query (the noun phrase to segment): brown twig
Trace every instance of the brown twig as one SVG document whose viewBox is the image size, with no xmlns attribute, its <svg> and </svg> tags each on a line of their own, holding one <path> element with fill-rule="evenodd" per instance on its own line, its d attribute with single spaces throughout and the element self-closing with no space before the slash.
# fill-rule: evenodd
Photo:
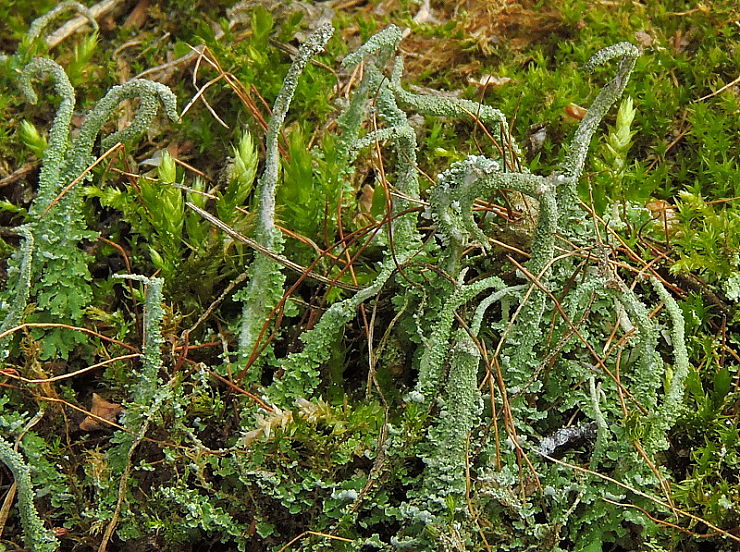
<svg viewBox="0 0 740 552">
<path fill-rule="evenodd" d="M 51 383 L 74 377 L 116 362 L 140 357 L 141 353 L 132 353 L 134 354 L 125 355 L 105 360 L 82 369 L 80 369 L 70 373 L 63 374 L 49 378 L 35 379 L 26 378 L 19 375 L 3 372 L 4 375 L 18 381 L 21 381 L 28 384 Z"/>
<path fill-rule="evenodd" d="M 24 323 L 0 333 L 0 340 L 9 335 L 25 328 L 64 328 L 89 334 L 104 340 L 121 346 L 127 349 L 139 353 L 138 349 L 121 341 L 109 337 L 92 330 L 86 328 L 74 326 L 68 324 L 58 323 Z"/>
<path fill-rule="evenodd" d="M 0 188 L 9 185 L 22 178 L 28 174 L 36 170 L 41 164 L 40 162 L 31 162 L 23 165 L 19 168 L 12 172 L 11 174 L 0 179 Z"/>
</svg>

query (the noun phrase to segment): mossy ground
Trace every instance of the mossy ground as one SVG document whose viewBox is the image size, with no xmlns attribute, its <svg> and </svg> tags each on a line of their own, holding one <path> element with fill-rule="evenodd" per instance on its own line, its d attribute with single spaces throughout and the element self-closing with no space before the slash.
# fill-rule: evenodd
<svg viewBox="0 0 740 552">
<path fill-rule="evenodd" d="M 394 317 L 387 297 L 358 313 L 322 374 L 324 400 L 257 417 L 260 386 L 281 375 L 268 370 L 255 382 L 230 355 L 236 349 L 238 307 L 228 287 L 244 270 L 254 253 L 241 243 L 227 239 L 181 203 L 183 198 L 215 211 L 212 196 L 226 197 L 228 159 L 247 128 L 260 149 L 269 112 L 305 26 L 325 15 L 318 5 L 307 11 L 290 2 L 253 2 L 241 15 L 226 16 L 233 1 L 124 2 L 101 18 L 98 45 L 85 48 L 86 32 L 73 35 L 47 53 L 68 70 L 82 114 L 112 86 L 142 74 L 171 86 L 181 109 L 193 101 L 178 126 L 161 119 L 143 139 L 100 164 L 84 188 L 86 223 L 101 239 L 87 243 L 94 296 L 84 327 L 94 332 L 65 355 L 49 354 L 41 334 L 25 328 L 14 333 L 13 352 L 0 373 L 0 433 L 15 437 L 42 406 L 46 415 L 25 436 L 21 449 L 32 466 L 39 511 L 47 527 L 56 527 L 64 550 L 96 550 L 111 520 L 124 463 L 124 436 L 85 422 L 91 411 L 116 424 L 118 405 L 130 400 L 137 360 L 120 360 L 70 378 L 47 380 L 129 353 L 141 345 L 143 288 L 110 277 L 125 272 L 165 276 L 164 364 L 181 400 L 162 413 L 136 452 L 134 473 L 110 550 L 182 549 L 186 550 L 276 550 L 301 534 L 304 546 L 343 549 L 343 540 L 365 533 L 344 525 L 343 497 L 324 493 L 329 482 L 345 481 L 347 497 L 363 491 L 355 475 L 372 473 L 375 446 L 387 415 L 400 415 L 373 393 L 366 399 L 369 331 L 375 321 L 376 343 Z M 651 266 L 668 281 L 685 315 L 692 368 L 680 420 L 670 434 L 670 449 L 653 459 L 671 484 L 670 499 L 695 519 L 669 517 L 649 545 L 672 551 L 731 550 L 733 543 L 705 522 L 740 537 L 740 368 L 740 239 L 739 102 L 740 9 L 730 0 L 699 4 L 659 0 L 649 3 L 564 0 L 553 2 L 431 2 L 431 18 L 414 21 L 421 6 L 414 1 L 332 2 L 335 37 L 302 77 L 281 142 L 284 178 L 278 197 L 278 223 L 287 237 L 285 256 L 307 267 L 317 254 L 356 232 L 371 232 L 385 211 L 387 196 L 372 185 L 383 165 L 373 153 L 361 159 L 350 189 L 338 188 L 333 161 L 337 107 L 356 76 L 341 72 L 337 61 L 390 22 L 412 30 L 400 47 L 406 56 L 406 83 L 449 92 L 496 107 L 509 117 L 532 172 L 548 174 L 564 155 L 562 146 L 575 131 L 579 109 L 595 97 L 595 85 L 577 69 L 599 48 L 625 40 L 643 49 L 626 92 L 636 109 L 625 166 L 615 167 L 607 136 L 616 123 L 616 108 L 598 131 L 580 197 L 599 217 L 619 217 L 625 264 Z M 59 99 L 45 86 L 38 105 L 28 105 L 4 74 L 0 93 L 0 255 L 7 256 L 21 243 L 12 228 L 21 224 L 34 193 L 40 163 L 38 142 L 20 131 L 24 119 L 45 133 Z M 420 171 L 432 176 L 471 153 L 494 154 L 495 146 L 473 122 L 421 120 Z M 307 283 L 297 289 L 269 354 L 279 357 L 300 347 L 298 336 L 347 291 Z M 406 333 L 385 337 L 378 377 L 386 401 L 397 405 L 415 378 L 404 355 Z M 343 255 L 323 259 L 313 269 L 353 286 L 372 280 L 380 249 L 353 243 Z M 0 4 L 0 51 L 14 52 L 32 20 L 56 4 L 37 0 Z M 399 531 L 392 505 L 397 487 L 376 494 L 362 521 L 382 538 Z M 178 160 L 176 208 L 159 187 L 147 195 L 143 179 L 162 180 L 156 169 L 164 149 Z M 0 515 L 0 549 L 19 550 L 23 539 L 13 509 L 8 519 Z M 249 195 L 230 211 L 229 225 L 248 235 L 254 222 Z M 505 550 L 518 550 L 515 533 L 509 543 L 502 537 L 517 523 L 480 529 Z M 627 537 L 603 550 L 642 550 L 637 526 L 625 521 Z M 500 197 L 480 207 L 507 217 L 527 217 Z M 400 482 L 422 469 L 412 464 L 393 467 Z M 1 470 L 0 489 L 11 504 L 10 477 Z M 134 106 L 127 106 L 110 128 L 130 122 Z M 514 232 L 497 237 L 525 249 Z M 203 44 L 205 56 L 181 59 Z M 106 411 L 93 394 L 109 400 L 114 412 Z M 312 147 L 324 152 L 321 158 L 307 154 Z M 242 456 L 222 452 L 243 446 Z"/>
</svg>

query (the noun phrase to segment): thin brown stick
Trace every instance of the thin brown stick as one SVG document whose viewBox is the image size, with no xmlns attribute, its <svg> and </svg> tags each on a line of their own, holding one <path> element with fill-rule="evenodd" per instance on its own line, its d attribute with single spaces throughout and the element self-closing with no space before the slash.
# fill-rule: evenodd
<svg viewBox="0 0 740 552">
<path fill-rule="evenodd" d="M 40 162 L 31 162 L 23 165 L 19 168 L 14 171 L 11 174 L 0 179 L 0 188 L 11 184 L 20 179 L 24 177 L 28 174 L 36 170 L 41 164 Z"/>
<path fill-rule="evenodd" d="M 638 441 L 636 439 L 631 442 L 640 455 L 648 465 L 650 469 L 659 481 L 660 486 L 664 493 L 667 501 L 672 508 L 676 508 L 672 498 L 669 482 L 665 479 L 655 465 L 650 459 Z"/>
<path fill-rule="evenodd" d="M 89 334 L 104 340 L 121 346 L 127 349 L 139 353 L 138 349 L 121 341 L 114 339 L 89 329 L 61 323 L 24 323 L 9 329 L 4 332 L 0 333 L 0 340 L 9 335 L 23 329 L 36 327 L 41 328 L 64 328 Z"/>
<path fill-rule="evenodd" d="M 37 379 L 30 379 L 3 371 L 3 375 L 15 380 L 30 384 L 51 383 L 74 377 L 113 363 L 119 361 L 141 357 L 141 353 L 132 353 L 134 354 L 125 355 L 105 360 L 82 369 L 72 372 L 49 378 Z"/>
<path fill-rule="evenodd" d="M 202 367 L 205 371 L 237 392 L 250 398 L 266 411 L 273 413 L 274 409 L 268 405 L 258 397 L 240 387 L 231 381 L 208 368 Z"/>
<path fill-rule="evenodd" d="M 340 541 L 352 543 L 354 540 L 325 533 L 313 531 L 304 531 L 304 532 L 290 540 L 288 543 L 278 550 L 278 552 L 283 552 L 294 543 L 310 535 L 317 536 Z"/>
<path fill-rule="evenodd" d="M 719 89 L 711 93 L 693 101 L 692 103 L 700 102 L 704 100 L 708 99 L 739 83 L 740 83 L 740 76 L 729 83 L 725 85 Z"/>
</svg>

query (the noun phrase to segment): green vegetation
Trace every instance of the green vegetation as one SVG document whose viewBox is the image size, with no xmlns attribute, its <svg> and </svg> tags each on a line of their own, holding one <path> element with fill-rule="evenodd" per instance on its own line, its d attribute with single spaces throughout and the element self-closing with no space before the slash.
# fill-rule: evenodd
<svg viewBox="0 0 740 552">
<path fill-rule="evenodd" d="M 740 544 L 740 370 L 740 243 L 734 233 L 738 198 L 740 13 L 731 1 L 679 8 L 667 2 L 644 5 L 561 0 L 549 6 L 459 0 L 427 12 L 424 3 L 178 2 L 125 5 L 49 48 L 45 39 L 57 24 L 78 14 L 96 20 L 82 4 L 40 1 L 1 6 L 0 107 L 0 251 L 4 255 L 0 283 L 0 550 L 282 550 L 730 551 Z"/>
</svg>

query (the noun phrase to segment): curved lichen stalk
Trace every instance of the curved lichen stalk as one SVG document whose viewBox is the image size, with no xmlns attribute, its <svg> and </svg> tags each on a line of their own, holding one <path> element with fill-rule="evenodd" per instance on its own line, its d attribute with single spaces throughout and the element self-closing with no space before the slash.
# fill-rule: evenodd
<svg viewBox="0 0 740 552">
<path fill-rule="evenodd" d="M 430 195 L 430 205 L 433 217 L 449 249 L 446 253 L 448 269 L 454 277 L 457 271 L 462 250 L 468 244 L 469 236 L 475 237 L 484 250 L 489 250 L 488 239 L 478 226 L 473 216 L 473 202 L 480 197 L 488 197 L 501 189 L 512 189 L 538 200 L 541 204 L 538 224 L 533 243 L 531 260 L 527 268 L 538 274 L 551 259 L 554 245 L 554 235 L 557 230 L 557 208 L 554 193 L 559 181 L 556 177 L 544 177 L 527 173 L 504 172 L 499 162 L 482 156 L 473 155 L 455 164 L 438 176 L 438 181 Z"/>
<path fill-rule="evenodd" d="M 647 425 L 649 429 L 645 440 L 648 453 L 666 449 L 668 445 L 666 438 L 667 433 L 673 426 L 680 415 L 686 379 L 689 373 L 690 363 L 685 338 L 685 322 L 680 306 L 657 278 L 651 276 L 651 282 L 660 299 L 664 304 L 670 320 L 670 343 L 673 350 L 674 362 L 672 373 L 668 380 L 667 390 L 662 402 Z"/>
<path fill-rule="evenodd" d="M 144 332 L 142 352 L 142 367 L 137 378 L 137 384 L 133 393 L 133 401 L 142 405 L 150 404 L 153 398 L 162 386 L 158 375 L 162 366 L 161 347 L 165 341 L 162 335 L 161 330 L 164 314 L 162 306 L 162 288 L 165 281 L 161 278 L 149 278 L 139 275 L 117 275 L 113 278 L 126 279 L 140 281 L 147 286 L 146 290 L 144 308 Z"/>
<path fill-rule="evenodd" d="M 429 198 L 433 216 L 447 245 L 443 261 L 447 271 L 454 277 L 460 269 L 461 256 L 470 236 L 476 237 L 485 250 L 489 249 L 487 238 L 475 222 L 472 209 L 474 201 L 480 197 L 490 197 L 494 192 L 504 189 L 512 189 L 536 199 L 540 205 L 538 219 L 527 269 L 538 278 L 540 283 L 546 286 L 551 268 L 557 230 L 558 210 L 555 194 L 557 186 L 562 183 L 563 177 L 559 175 L 544 177 L 527 173 L 502 172 L 500 163 L 482 156 L 470 156 L 465 160 L 454 164 L 438 177 L 438 181 Z M 517 345 L 512 355 L 514 369 L 510 375 L 513 384 L 519 384 L 529 376 L 524 368 L 534 361 L 533 347 L 541 336 L 540 323 L 545 307 L 545 293 L 536 287 L 530 294 L 527 303 L 521 306 L 518 322 L 509 337 Z"/>
<path fill-rule="evenodd" d="M 31 283 L 32 263 L 34 247 L 34 237 L 29 225 L 24 225 L 16 229 L 24 239 L 24 245 L 15 253 L 19 260 L 19 264 L 10 266 L 8 270 L 8 281 L 12 282 L 14 278 L 16 282 L 8 287 L 8 297 L 0 296 L 0 312 L 6 312 L 0 327 L 0 335 L 21 323 L 20 322 L 31 290 Z M 2 363 L 9 354 L 9 348 L 5 345 L 11 338 L 7 337 L 0 346 L 0 363 Z"/>
<path fill-rule="evenodd" d="M 11 56 L 0 54 L 0 63 L 3 64 L 7 63 L 13 71 L 18 71 L 40 50 L 37 46 L 38 40 L 42 34 L 49 26 L 54 21 L 61 15 L 67 12 L 75 11 L 87 18 L 93 28 L 94 32 L 98 32 L 98 24 L 91 10 L 78 2 L 72 1 L 63 1 L 58 4 L 48 12 L 34 20 L 30 25 L 29 30 L 23 38 L 16 52 Z"/>
<path fill-rule="evenodd" d="M 302 44 L 294 61 L 291 65 L 273 107 L 273 112 L 269 122 L 265 141 L 266 151 L 265 168 L 258 182 L 258 220 L 254 238 L 262 246 L 277 253 L 281 253 L 283 241 L 281 233 L 275 228 L 275 194 L 278 183 L 279 161 L 278 138 L 298 83 L 298 78 L 311 58 L 324 49 L 333 32 L 331 25 L 323 25 Z M 246 361 L 252 353 L 264 323 L 273 307 L 282 297 L 285 278 L 279 264 L 266 256 L 257 255 L 250 268 L 251 276 L 249 284 L 235 297 L 243 302 L 238 352 L 242 361 Z"/>
<path fill-rule="evenodd" d="M 49 144 L 44 154 L 37 195 L 29 210 L 33 223 L 31 230 L 36 246 L 31 269 L 32 295 L 36 299 L 37 308 L 34 316 L 37 321 L 76 323 L 80 321 L 92 295 L 89 272 L 87 268 L 88 256 L 78 245 L 83 241 L 94 238 L 96 234 L 88 230 L 82 213 L 83 201 L 78 191 L 79 185 L 74 185 L 94 159 L 93 152 L 95 141 L 104 124 L 122 101 L 139 97 L 140 106 L 129 126 L 103 139 L 104 147 L 125 140 L 130 140 L 147 131 L 161 104 L 172 120 L 177 122 L 176 99 L 173 93 L 162 84 L 144 80 L 135 80 L 112 88 L 87 115 L 77 137 L 72 139 L 70 135 L 70 125 L 75 103 L 75 93 L 64 70 L 55 61 L 37 57 L 25 67 L 19 79 L 20 88 L 32 104 L 39 100 L 30 81 L 36 77 L 46 75 L 51 77 L 56 92 L 62 99 L 50 129 Z M 44 356 L 65 355 L 79 337 L 75 334 L 61 335 L 62 329 L 48 330 L 47 335 L 55 334 L 56 339 L 44 339 L 45 347 Z M 10 269 L 19 267 L 23 261 L 18 251 L 10 262 Z"/>
<path fill-rule="evenodd" d="M 337 123 L 342 133 L 339 140 L 338 147 L 339 158 L 348 163 L 345 165 L 347 173 L 351 171 L 353 159 L 360 147 L 357 142 L 363 124 L 367 117 L 366 108 L 370 95 L 375 93 L 382 80 L 382 71 L 396 50 L 402 38 L 402 34 L 399 28 L 394 25 L 390 26 L 370 38 L 366 43 L 343 59 L 342 64 L 343 69 L 355 69 L 362 61 L 367 63 L 362 80 L 350 99 L 349 105 L 337 119 Z"/>
<path fill-rule="evenodd" d="M 572 216 L 564 217 L 564 212 L 572 214 L 577 207 L 575 192 L 577 181 L 583 170 L 588 149 L 595 130 L 607 111 L 622 93 L 639 53 L 632 44 L 622 43 L 596 52 L 587 65 L 587 70 L 616 57 L 621 57 L 616 77 L 603 88 L 577 129 L 567 156 L 560 169 L 548 177 L 544 177 L 518 172 L 504 172 L 498 162 L 477 156 L 472 156 L 442 174 L 430 198 L 433 214 L 450 246 L 447 255 L 447 268 L 453 272 L 459 268 L 459 258 L 469 236 L 475 237 L 486 250 L 488 246 L 487 239 L 474 220 L 472 209 L 474 201 L 500 189 L 511 188 L 537 199 L 540 203 L 538 220 L 527 270 L 538 279 L 539 284 L 547 286 L 554 250 L 555 234 L 566 230 Z M 540 336 L 540 324 L 545 305 L 545 293 L 534 288 L 527 303 L 521 307 L 518 321 L 509 337 L 512 347 L 512 386 L 521 383 L 528 377 L 528 367 L 535 361 L 533 348 Z M 443 114 L 442 108 L 451 109 L 446 101 L 437 108 L 438 114 Z"/>
<path fill-rule="evenodd" d="M 560 172 L 567 178 L 566 185 L 560 187 L 558 191 L 558 202 L 565 209 L 561 215 L 561 223 L 575 212 L 578 204 L 576 190 L 576 185 L 582 174 L 591 141 L 598 126 L 610 108 L 622 94 L 633 70 L 639 54 L 638 48 L 626 41 L 600 50 L 593 55 L 585 65 L 584 70 L 589 73 L 593 71 L 596 66 L 603 64 L 615 58 L 619 58 L 616 74 L 612 80 L 604 86 L 582 119 L 571 141 L 566 158 L 560 166 Z"/>
<path fill-rule="evenodd" d="M 353 52 L 347 55 L 342 62 L 343 67 L 349 69 L 353 69 L 361 62 L 377 54 L 386 56 L 396 50 L 402 38 L 402 33 L 399 27 L 391 24 L 381 31 L 372 36 L 362 45 Z M 387 61 L 387 56 L 383 61 Z"/>
<path fill-rule="evenodd" d="M 87 18 L 95 31 L 98 31 L 98 24 L 91 10 L 79 2 L 68 0 L 59 3 L 49 11 L 34 20 L 31 24 L 24 40 L 25 44 L 31 44 L 37 40 L 51 23 L 64 13 L 71 12 L 76 12 Z"/>
<path fill-rule="evenodd" d="M 464 329 L 459 329 L 455 332 L 450 359 L 450 371 L 446 384 L 446 391 L 436 423 L 428 430 L 428 439 L 432 449 L 430 453 L 424 457 L 425 471 L 417 503 L 436 514 L 444 514 L 450 512 L 447 497 L 452 497 L 459 510 L 463 507 L 467 485 L 465 473 L 467 444 L 469 433 L 479 424 L 483 406 L 481 394 L 478 388 L 478 370 L 481 358 L 479 351 L 472 339 Z"/>
<path fill-rule="evenodd" d="M 41 215 L 68 183 L 77 178 L 92 160 L 92 153 L 96 139 L 102 127 L 121 102 L 129 99 L 140 98 L 140 106 L 130 124 L 124 130 L 115 132 L 101 140 L 102 147 L 106 149 L 117 142 L 126 142 L 148 131 L 161 103 L 172 122 L 179 121 L 176 106 L 176 98 L 169 88 L 159 83 L 146 80 L 134 80 L 111 88 L 87 115 L 76 139 L 70 140 L 70 122 L 74 111 L 75 99 L 74 89 L 62 67 L 52 60 L 45 58 L 35 58 L 25 67 L 20 80 L 21 90 L 32 105 L 39 101 L 31 83 L 33 77 L 45 73 L 52 77 L 56 93 L 63 97 L 49 132 L 49 145 L 44 155 L 37 197 L 31 208 L 32 214 Z"/>
<path fill-rule="evenodd" d="M 148 132 L 161 104 L 168 116 L 174 123 L 179 121 L 176 105 L 177 99 L 168 87 L 158 82 L 140 79 L 136 79 L 113 87 L 96 104 L 86 117 L 72 146 L 72 152 L 65 167 L 65 176 L 79 175 L 91 161 L 95 141 L 103 126 L 118 107 L 124 101 L 138 98 L 140 101 L 138 109 L 128 126 L 101 139 L 101 148 L 107 149 L 119 142 L 128 142 Z"/>
<path fill-rule="evenodd" d="M 350 109 L 357 110 L 365 106 L 368 92 L 374 93 L 377 100 L 377 112 L 381 120 L 386 126 L 368 133 L 363 138 L 358 138 L 359 129 L 364 118 L 357 113 L 348 113 L 345 118 L 353 123 L 353 127 L 347 126 L 343 115 L 340 119 L 343 131 L 342 140 L 351 148 L 352 160 L 359 150 L 385 140 L 390 140 L 397 155 L 397 164 L 395 172 L 395 186 L 399 194 L 392 201 L 392 221 L 388 226 L 388 244 L 395 249 L 391 256 L 387 257 L 386 262 L 397 262 L 399 258 L 405 258 L 421 248 L 421 238 L 417 230 L 417 217 L 415 213 L 399 214 L 414 206 L 412 201 L 419 198 L 416 133 L 409 123 L 406 113 L 398 106 L 397 94 L 382 71 L 398 48 L 402 35 L 398 27 L 391 25 L 371 38 L 355 52 L 348 55 L 343 61 L 343 67 L 352 68 L 362 61 L 366 62 L 364 79 L 355 95 L 359 95 L 361 102 L 352 99 Z"/>
<path fill-rule="evenodd" d="M 24 533 L 24 539 L 27 547 L 34 552 L 52 552 L 58 549 L 59 543 L 50 531 L 45 528 L 37 512 L 34 502 L 34 493 L 30 475 L 30 468 L 23 458 L 4 437 L 0 436 L 0 461 L 8 467 L 12 473 L 18 489 L 17 497 L 21 523 Z"/>
<path fill-rule="evenodd" d="M 161 347 L 164 342 L 161 331 L 164 314 L 162 306 L 162 288 L 165 281 L 161 278 L 148 278 L 143 275 L 116 275 L 113 277 L 139 281 L 146 285 L 144 308 L 144 327 L 142 367 L 137 376 L 137 383 L 133 389 L 131 403 L 124 413 L 121 421 L 127 431 L 120 431 L 115 440 L 118 444 L 119 454 L 125 453 L 126 462 L 118 482 L 118 495 L 114 510 L 103 536 L 99 550 L 105 550 L 119 522 L 119 516 L 124 503 L 133 466 L 134 453 L 144 438 L 155 416 L 165 404 L 172 404 L 173 388 L 177 378 L 173 377 L 163 385 L 159 375 L 162 366 Z"/>
<path fill-rule="evenodd" d="M 70 144 L 69 137 L 70 127 L 76 101 L 75 92 L 66 73 L 60 65 L 48 58 L 35 58 L 27 64 L 20 76 L 19 83 L 21 91 L 30 104 L 38 103 L 38 97 L 32 85 L 32 78 L 47 75 L 52 79 L 55 91 L 62 99 L 58 107 L 49 132 L 49 141 L 42 160 L 42 166 L 39 178 L 39 188 L 35 199 L 31 207 L 31 214 L 38 217 L 62 189 L 61 174 Z"/>
<path fill-rule="evenodd" d="M 404 109 L 412 110 L 422 114 L 438 117 L 449 117 L 469 119 L 476 118 L 480 123 L 489 127 L 493 136 L 497 136 L 499 140 L 499 146 L 505 150 L 510 150 L 515 156 L 519 156 L 520 150 L 509 130 L 509 125 L 505 116 L 501 111 L 485 104 L 462 99 L 431 95 L 414 94 L 407 91 L 401 86 L 401 78 L 403 74 L 403 61 L 400 57 L 396 59 L 391 79 L 391 87 L 400 106 Z"/>
<path fill-rule="evenodd" d="M 591 140 L 598 125 L 608 110 L 621 95 L 628 80 L 639 52 L 632 44 L 622 43 L 601 50 L 592 56 L 586 68 L 590 69 L 615 57 L 621 57 L 617 74 L 601 91 L 579 125 L 565 159 L 558 170 L 547 177 L 547 191 L 537 198 L 540 202 L 540 211 L 530 259 L 527 264 L 528 271 L 539 280 L 539 284 L 547 287 L 554 251 L 554 241 L 556 233 L 571 235 L 571 229 L 580 230 L 582 226 L 578 219 L 578 205 L 576 193 L 576 184 L 582 173 Z M 511 356 L 509 384 L 515 389 L 530 377 L 530 372 L 537 362 L 533 348 L 541 338 L 540 324 L 545 306 L 545 293 L 538 288 L 534 289 L 527 303 L 522 305 L 517 322 L 508 338 L 510 345 L 507 352 Z"/>
</svg>

